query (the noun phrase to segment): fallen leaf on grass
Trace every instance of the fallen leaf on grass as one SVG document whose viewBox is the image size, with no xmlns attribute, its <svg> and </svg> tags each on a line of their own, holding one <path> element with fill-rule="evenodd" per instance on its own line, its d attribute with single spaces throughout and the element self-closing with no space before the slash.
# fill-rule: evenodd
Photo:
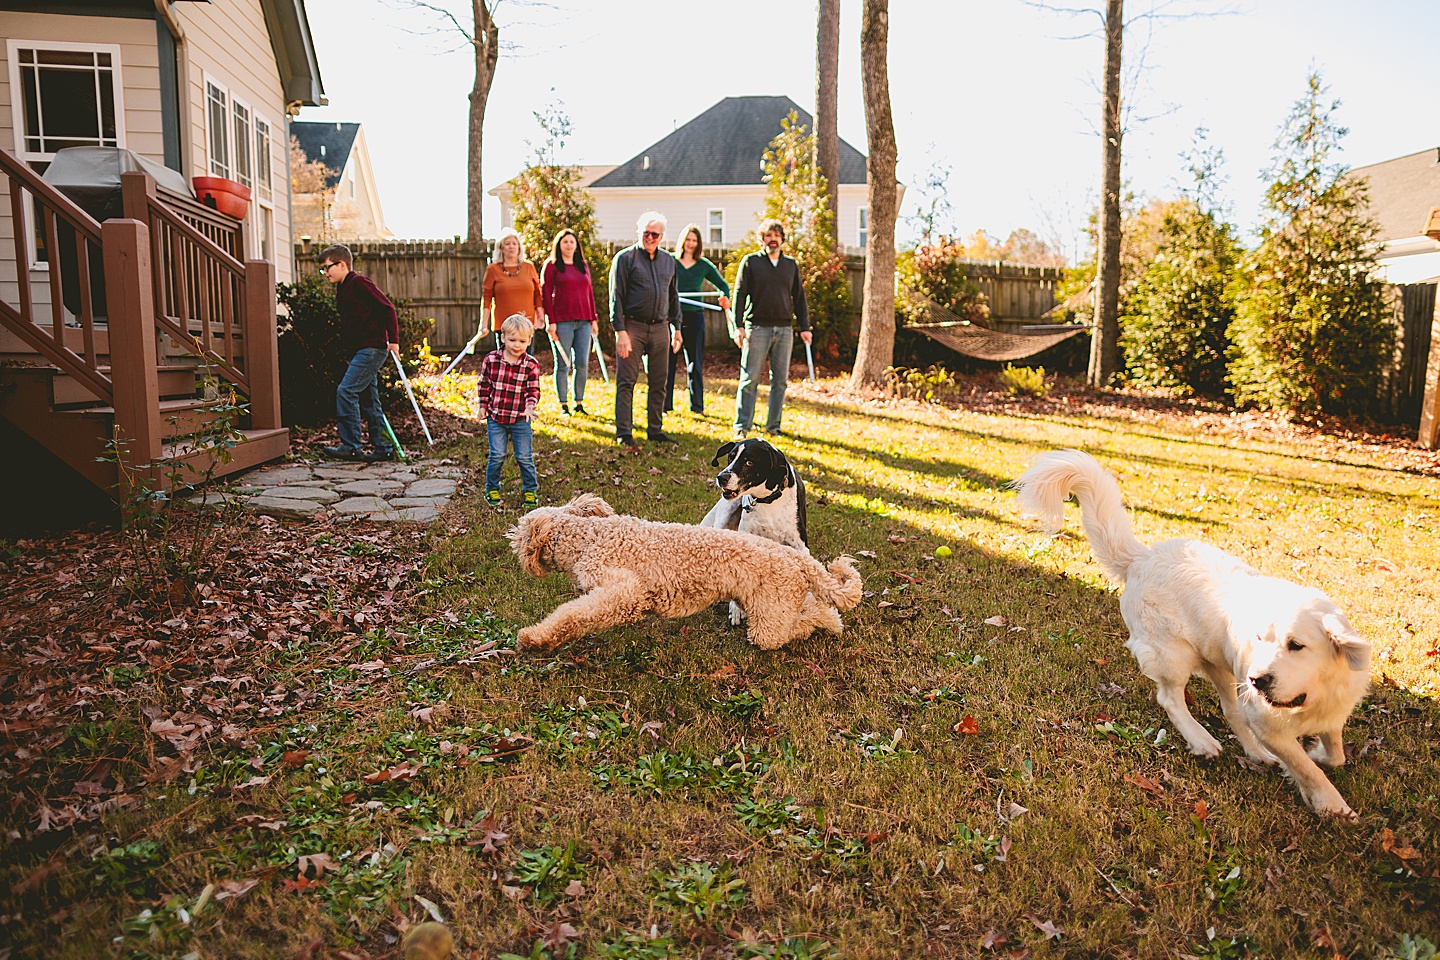
<svg viewBox="0 0 1440 960">
<path fill-rule="evenodd" d="M 373 784 L 394 781 L 405 781 L 412 780 L 423 768 L 423 762 L 415 764 L 407 760 L 391 768 L 384 769 L 360 777 L 364 782 Z"/>
<path fill-rule="evenodd" d="M 1008 854 L 1013 845 L 1011 839 L 1007 836 L 1001 838 L 998 850 L 993 859 L 999 862 L 1008 862 Z"/>
<path fill-rule="evenodd" d="M 273 820 L 265 816 L 256 814 L 238 817 L 235 821 L 236 825 L 249 828 L 265 829 L 278 832 L 286 826 L 286 822 L 282 820 Z"/>
<path fill-rule="evenodd" d="M 293 750 L 283 753 L 281 759 L 283 764 L 289 767 L 296 768 L 303 766 L 312 751 L 306 750 Z"/>
<path fill-rule="evenodd" d="M 333 860 L 327 853 L 321 852 L 314 854 L 300 856 L 297 861 L 297 865 L 301 879 L 309 878 L 320 879 L 326 871 L 335 872 L 340 870 L 340 865 Z"/>
<path fill-rule="evenodd" d="M 324 946 L 324 937 L 315 937 L 302 949 L 294 956 L 293 960 L 314 960 L 315 951 Z"/>
<path fill-rule="evenodd" d="M 1008 817 L 1013 819 L 1029 812 L 1029 809 L 1024 807 L 1017 803 L 1012 801 L 1009 806 Z"/>
<path fill-rule="evenodd" d="M 983 936 L 980 942 L 980 948 L 987 950 L 995 950 L 1000 947 L 1002 947 L 1009 942 L 1008 936 L 1003 932 L 992 929 Z"/>
<path fill-rule="evenodd" d="M 969 735 L 975 735 L 979 733 L 978 722 L 971 714 L 966 714 L 960 721 L 953 726 L 953 731 L 958 734 Z"/>
<path fill-rule="evenodd" d="M 875 552 L 866 550 L 856 551 L 857 556 L 869 559 L 876 559 L 877 555 Z"/>
<path fill-rule="evenodd" d="M 663 729 L 664 725 L 663 721 L 649 721 L 641 725 L 639 729 L 639 734 L 649 734 L 656 743 L 659 739 L 659 731 Z"/>
<path fill-rule="evenodd" d="M 585 888 L 582 882 L 578 880 L 571 880 L 564 891 L 565 896 L 573 898 L 583 896 L 585 892 Z"/>
<path fill-rule="evenodd" d="M 260 878 L 256 877 L 243 880 L 222 880 L 219 884 L 219 889 L 214 895 L 214 899 L 218 901 L 233 898 L 240 898 L 260 883 Z"/>
<path fill-rule="evenodd" d="M 1164 787 L 1156 781 L 1149 778 L 1142 774 L 1136 774 L 1132 776 L 1128 775 L 1123 778 L 1126 782 L 1129 782 L 1152 794 L 1159 795 L 1164 792 Z"/>
<path fill-rule="evenodd" d="M 1205 822 L 1208 816 L 1208 806 L 1205 800 L 1201 799 L 1196 801 L 1194 805 L 1194 814 L 1197 820 L 1202 823 Z"/>
<path fill-rule="evenodd" d="M 466 846 L 480 846 L 483 853 L 496 853 L 508 838 L 508 834 L 501 829 L 502 824 L 491 814 L 469 828 L 469 838 L 465 842 Z"/>
<path fill-rule="evenodd" d="M 1005 617 L 998 615 L 986 619 L 983 621 L 985 624 L 999 627 L 1004 627 L 1008 625 L 1008 622 Z"/>
<path fill-rule="evenodd" d="M 1382 829 L 1381 843 L 1383 851 L 1395 856 L 1402 861 L 1417 860 L 1421 857 L 1420 851 L 1413 846 L 1409 841 L 1403 838 L 1398 838 L 1389 827 Z"/>
<path fill-rule="evenodd" d="M 445 923 L 444 917 L 441 913 L 438 905 L 432 901 L 424 897 L 418 895 L 414 895 L 413 899 L 423 908 L 436 923 Z"/>
<path fill-rule="evenodd" d="M 730 663 L 724 663 L 713 672 L 705 676 L 712 681 L 725 679 L 736 676 L 737 671 L 734 665 Z"/>
<path fill-rule="evenodd" d="M 1044 933 L 1047 940 L 1052 939 L 1060 939 L 1064 934 L 1064 929 L 1047 920 L 1043 921 L 1034 915 L 1027 915 L 1027 919 L 1039 930 Z"/>
<path fill-rule="evenodd" d="M 578 930 L 569 923 L 558 920 L 542 928 L 542 943 L 552 951 L 557 950 L 578 937 Z"/>
</svg>

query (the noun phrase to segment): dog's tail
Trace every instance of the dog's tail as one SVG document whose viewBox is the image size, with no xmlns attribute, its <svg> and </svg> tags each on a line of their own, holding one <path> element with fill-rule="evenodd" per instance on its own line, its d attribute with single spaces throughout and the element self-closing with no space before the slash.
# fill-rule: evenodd
<svg viewBox="0 0 1440 960">
<path fill-rule="evenodd" d="M 852 559 L 841 555 L 824 568 L 819 562 L 807 557 L 812 591 L 818 600 L 845 612 L 855 607 L 861 599 L 863 585 L 861 576 Z"/>
<path fill-rule="evenodd" d="M 1081 506 L 1082 524 L 1091 547 L 1104 572 L 1114 580 L 1124 584 L 1130 564 L 1151 552 L 1134 535 L 1116 479 L 1090 456 L 1077 450 L 1061 450 L 1041 454 L 1013 484 L 1025 514 L 1038 517 L 1049 534 L 1057 533 L 1063 526 L 1065 500 L 1073 492 Z"/>
</svg>

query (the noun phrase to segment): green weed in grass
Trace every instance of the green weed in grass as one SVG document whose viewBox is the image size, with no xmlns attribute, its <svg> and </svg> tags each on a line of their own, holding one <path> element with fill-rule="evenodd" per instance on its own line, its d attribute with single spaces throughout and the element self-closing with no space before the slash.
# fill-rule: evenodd
<svg viewBox="0 0 1440 960">
<path fill-rule="evenodd" d="M 566 889 L 571 882 L 581 880 L 586 876 L 587 868 L 585 864 L 577 860 L 576 842 L 572 839 L 563 846 L 549 845 L 521 851 L 511 869 L 515 881 L 531 887 L 535 899 L 542 904 L 552 903 L 565 895 Z"/>
<path fill-rule="evenodd" d="M 597 944 L 593 949 L 593 956 L 598 960 L 677 960 L 684 955 L 669 936 L 648 936 L 626 933 L 617 938 Z"/>
<path fill-rule="evenodd" d="M 834 955 L 831 950 L 832 945 L 826 941 L 804 937 L 785 937 L 772 944 L 742 944 L 735 955 L 743 960 L 753 958 L 764 958 L 764 960 L 827 960 Z"/>
<path fill-rule="evenodd" d="M 702 922 L 712 919 L 720 911 L 733 909 L 745 901 L 745 880 L 736 875 L 733 865 L 692 862 L 669 874 L 657 871 L 652 874 L 652 884 L 656 889 L 655 904 L 689 913 Z"/>
</svg>

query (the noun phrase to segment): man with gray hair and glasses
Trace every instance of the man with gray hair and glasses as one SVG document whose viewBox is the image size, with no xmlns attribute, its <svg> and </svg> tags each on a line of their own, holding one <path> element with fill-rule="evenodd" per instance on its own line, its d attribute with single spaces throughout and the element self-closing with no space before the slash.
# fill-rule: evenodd
<svg viewBox="0 0 1440 960">
<path fill-rule="evenodd" d="M 643 361 L 648 364 L 647 433 L 653 443 L 676 443 L 663 430 L 663 411 L 668 375 L 668 354 L 680 349 L 682 341 L 680 329 L 681 316 L 675 258 L 662 248 L 667 221 L 659 212 L 647 211 L 637 221 L 638 242 L 615 255 L 610 272 L 610 316 L 615 331 L 618 366 L 615 407 L 616 441 L 628 450 L 639 450 L 633 435 L 633 390 L 638 381 Z"/>
</svg>

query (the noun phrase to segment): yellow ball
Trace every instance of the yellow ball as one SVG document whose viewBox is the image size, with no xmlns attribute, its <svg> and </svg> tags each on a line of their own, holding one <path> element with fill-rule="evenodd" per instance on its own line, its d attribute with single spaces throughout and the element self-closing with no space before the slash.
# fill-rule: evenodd
<svg viewBox="0 0 1440 960">
<path fill-rule="evenodd" d="M 405 960 L 450 960 L 454 947 L 454 939 L 449 929 L 443 924 L 431 921 L 419 924 L 411 929 L 405 936 L 402 949 Z"/>
<path fill-rule="evenodd" d="M 951 549 L 948 546 L 942 545 L 935 549 L 934 554 L 936 557 L 942 559 L 950 557 L 952 553 Z"/>
</svg>

